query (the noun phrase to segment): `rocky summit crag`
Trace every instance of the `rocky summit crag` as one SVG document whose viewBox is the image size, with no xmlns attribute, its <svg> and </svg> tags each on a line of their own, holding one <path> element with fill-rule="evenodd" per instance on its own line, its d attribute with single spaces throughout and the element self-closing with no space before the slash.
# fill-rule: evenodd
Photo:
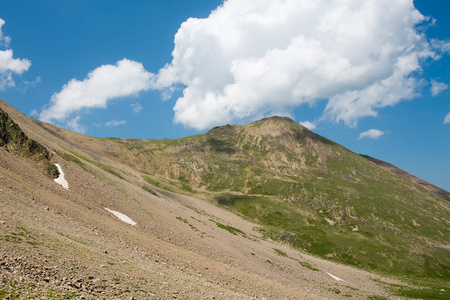
<svg viewBox="0 0 450 300">
<path fill-rule="evenodd" d="M 0 298 L 101 299 L 252 299 L 344 299 L 449 298 L 450 240 L 450 205 L 448 193 L 386 163 L 354 153 L 344 147 L 314 133 L 287 118 L 271 117 L 244 126 L 230 125 L 217 127 L 204 134 L 173 140 L 147 140 L 88 137 L 29 118 L 0 100 L 0 277 Z M 55 183 L 45 170 L 55 163 L 61 165 L 70 187 L 68 191 Z M 133 227 L 110 212 L 121 212 L 138 224 Z"/>
</svg>

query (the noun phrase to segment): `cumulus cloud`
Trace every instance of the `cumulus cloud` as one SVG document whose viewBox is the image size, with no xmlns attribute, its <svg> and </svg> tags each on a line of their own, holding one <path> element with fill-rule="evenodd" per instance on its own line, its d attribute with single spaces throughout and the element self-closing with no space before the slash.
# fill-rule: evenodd
<svg viewBox="0 0 450 300">
<path fill-rule="evenodd" d="M 317 126 L 313 123 L 309 121 L 301 121 L 303 122 L 299 122 L 299 124 L 309 129 L 310 130 L 314 130 L 316 127 Z"/>
<path fill-rule="evenodd" d="M 447 124 L 450 123 L 450 112 L 449 112 L 444 119 L 444 120 L 443 124 Z"/>
<path fill-rule="evenodd" d="M 190 18 L 182 24 L 176 35 L 172 62 L 159 71 L 155 86 L 168 94 L 176 87 L 183 87 L 183 95 L 176 101 L 174 121 L 196 129 L 204 129 L 216 125 L 244 119 L 254 119 L 273 114 L 289 114 L 293 107 L 329 100 L 321 120 L 343 122 L 349 126 L 356 126 L 359 118 L 377 115 L 380 108 L 395 105 L 401 101 L 415 97 L 418 80 L 415 76 L 421 71 L 421 63 L 427 58 L 438 59 L 437 48 L 446 46 L 435 40 L 432 48 L 425 35 L 416 29 L 418 25 L 428 20 L 414 7 L 413 0 L 314 0 L 227 0 L 205 19 Z"/>
<path fill-rule="evenodd" d="M 385 132 L 375 129 L 370 129 L 370 130 L 363 132 L 360 134 L 358 139 L 367 138 L 373 139 L 377 139 L 386 133 L 383 133 Z"/>
<path fill-rule="evenodd" d="M 443 92 L 444 91 L 448 89 L 448 85 L 444 83 L 436 81 L 437 80 L 433 80 L 435 79 L 431 80 L 431 92 L 432 96 L 437 96 Z"/>
<path fill-rule="evenodd" d="M 59 93 L 56 93 L 52 96 L 49 107 L 43 110 L 39 116 L 40 120 L 47 122 L 54 120 L 61 121 L 66 121 L 66 125 L 78 132 L 84 129 L 79 126 L 80 112 L 90 108 L 106 108 L 109 100 L 121 97 L 134 96 L 141 92 L 149 89 L 152 85 L 154 75 L 146 71 L 141 63 L 125 59 L 117 62 L 116 65 L 103 65 L 97 68 L 93 71 L 82 81 L 75 79 L 70 80 L 62 89 Z"/>
<path fill-rule="evenodd" d="M 14 87 L 15 83 L 13 79 L 14 74 L 20 75 L 29 69 L 31 62 L 27 59 L 23 59 L 13 58 L 13 49 L 8 49 L 4 50 L 0 50 L 0 92 L 7 88 Z M 5 36 L 2 31 L 2 27 L 5 23 L 4 19 L 0 19 L 0 46 L 8 48 L 11 40 L 9 36 Z"/>
</svg>

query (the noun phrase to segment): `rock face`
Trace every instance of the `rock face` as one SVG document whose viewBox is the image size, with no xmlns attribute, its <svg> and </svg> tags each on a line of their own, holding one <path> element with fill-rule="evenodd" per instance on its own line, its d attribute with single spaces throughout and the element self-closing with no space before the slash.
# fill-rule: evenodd
<svg viewBox="0 0 450 300">
<path fill-rule="evenodd" d="M 9 152 L 33 159 L 35 161 L 42 163 L 47 174 L 52 178 L 57 178 L 59 174 L 58 169 L 54 165 L 50 163 L 50 152 L 43 146 L 34 140 L 28 138 L 18 125 L 11 119 L 7 113 L 0 108 L 0 147 L 4 147 Z"/>
<path fill-rule="evenodd" d="M 0 109 L 0 146 L 4 146 L 7 150 L 11 152 L 23 154 L 23 155 L 36 157 L 37 160 L 42 159 L 49 159 L 49 154 L 46 148 L 40 144 L 33 140 L 29 139 L 17 124 L 11 119 L 7 113 Z"/>
</svg>

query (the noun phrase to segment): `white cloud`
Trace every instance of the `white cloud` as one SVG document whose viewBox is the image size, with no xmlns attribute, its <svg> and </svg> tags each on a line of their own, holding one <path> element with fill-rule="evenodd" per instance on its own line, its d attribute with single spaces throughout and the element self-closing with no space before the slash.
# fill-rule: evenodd
<svg viewBox="0 0 450 300">
<path fill-rule="evenodd" d="M 0 72 L 3 73 L 10 71 L 10 72 L 18 74 L 22 74 L 23 72 L 27 71 L 31 64 L 28 60 L 24 59 L 14 59 L 13 56 L 13 50 L 9 49 L 8 50 L 0 51 Z"/>
<path fill-rule="evenodd" d="M 53 95 L 50 102 L 50 106 L 42 111 L 39 116 L 42 121 L 49 122 L 53 120 L 61 121 L 65 121 L 68 126 L 73 123 L 72 129 L 77 128 L 80 112 L 90 108 L 106 108 L 109 101 L 116 98 L 136 95 L 142 91 L 148 90 L 152 85 L 154 75 L 146 71 L 141 63 L 133 61 L 127 59 L 123 59 L 114 65 L 103 65 L 88 74 L 87 78 L 82 81 L 72 79 L 64 86 L 60 92 Z M 73 113 L 78 116 L 72 118 Z M 71 117 L 71 121 L 66 122 Z"/>
<path fill-rule="evenodd" d="M 67 121 L 66 124 L 67 128 L 76 132 L 81 133 L 85 133 L 87 128 L 79 123 L 80 119 L 80 116 L 77 116 Z"/>
<path fill-rule="evenodd" d="M 435 79 L 431 80 L 431 92 L 432 96 L 437 96 L 443 92 L 444 91 L 448 89 L 448 85 L 444 83 L 436 81 L 437 80 L 433 80 Z"/>
<path fill-rule="evenodd" d="M 0 50 L 0 92 L 7 88 L 14 87 L 15 83 L 13 79 L 13 74 L 21 75 L 23 73 L 28 70 L 32 63 L 27 59 L 19 59 L 13 58 L 13 49 L 7 49 L 5 50 Z M 0 19 L 0 46 L 4 47 L 8 47 L 10 43 L 10 37 L 4 35 L 1 29 L 5 22 L 3 19 Z"/>
<path fill-rule="evenodd" d="M 96 127 L 113 127 L 123 125 L 127 123 L 125 120 L 111 120 L 113 121 L 109 121 L 103 124 L 104 123 L 94 123 L 93 125 Z"/>
<path fill-rule="evenodd" d="M 373 139 L 377 139 L 386 133 L 383 133 L 385 132 L 375 129 L 370 129 L 370 130 L 363 132 L 360 134 L 358 139 L 367 138 Z"/>
<path fill-rule="evenodd" d="M 316 127 L 317 126 L 313 123 L 309 121 L 302 121 L 304 122 L 299 122 L 299 124 L 309 129 L 310 130 L 314 130 Z"/>
<path fill-rule="evenodd" d="M 435 39 L 431 39 L 431 43 L 432 47 L 438 51 L 439 52 L 446 53 L 450 53 L 450 41 L 444 41 Z"/>
<path fill-rule="evenodd" d="M 11 38 L 9 36 L 5 36 L 1 29 L 5 22 L 4 20 L 0 18 L 0 45 L 3 45 L 5 47 L 9 47 L 10 41 L 11 43 Z"/>
<path fill-rule="evenodd" d="M 134 114 L 136 114 L 142 111 L 143 107 L 139 104 L 141 103 L 136 102 L 138 103 L 131 104 L 130 106 L 132 107 L 133 113 Z"/>
<path fill-rule="evenodd" d="M 114 121 L 110 121 L 105 124 L 105 126 L 111 127 L 114 126 L 118 126 L 126 124 L 126 121 L 124 120 L 112 120 Z"/>
<path fill-rule="evenodd" d="M 444 120 L 443 124 L 447 124 L 450 123 L 450 112 L 449 112 L 444 119 Z"/>
<path fill-rule="evenodd" d="M 330 99 L 321 120 L 341 121 L 350 126 L 356 126 L 359 118 L 377 115 L 379 109 L 416 96 L 417 79 L 413 78 L 421 69 L 421 62 L 427 58 L 438 59 L 437 48 L 446 46 L 435 41 L 432 49 L 425 35 L 416 31 L 416 25 L 428 20 L 416 10 L 412 0 L 249 0 L 227 0 L 206 19 L 191 18 L 182 24 L 176 35 L 172 62 L 159 71 L 155 86 L 169 95 L 177 85 L 185 89 L 174 107 L 175 115 L 174 121 L 193 128 L 202 129 L 243 119 L 256 119 L 274 112 L 288 114 L 293 107 Z"/>
</svg>

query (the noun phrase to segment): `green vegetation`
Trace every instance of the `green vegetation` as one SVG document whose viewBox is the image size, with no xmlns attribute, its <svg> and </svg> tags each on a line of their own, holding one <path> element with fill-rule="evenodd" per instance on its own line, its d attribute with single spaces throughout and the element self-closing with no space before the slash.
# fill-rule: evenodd
<svg viewBox="0 0 450 300">
<path fill-rule="evenodd" d="M 48 164 L 47 171 L 47 172 L 52 179 L 54 179 L 58 178 L 60 174 L 59 175 L 59 171 L 56 165 L 54 164 Z"/>
<path fill-rule="evenodd" d="M 450 290 L 448 284 L 447 286 L 435 287 L 430 288 L 430 287 L 421 288 L 417 288 L 403 287 L 392 291 L 397 295 L 413 299 L 441 299 L 443 300 L 450 299 Z"/>
<path fill-rule="evenodd" d="M 449 278 L 447 250 L 420 243 L 417 237 L 417 230 L 412 230 L 411 224 L 398 225 L 393 228 L 388 228 L 368 222 L 373 210 L 368 210 L 364 215 L 365 219 L 355 220 L 346 216 L 333 226 L 325 220 L 325 216 L 332 218 L 331 214 L 319 213 L 301 203 L 293 203 L 265 197 L 236 196 L 230 195 L 226 197 L 221 195 L 218 202 L 233 211 L 259 223 L 264 225 L 263 234 L 273 239 L 283 241 L 299 249 L 305 249 L 309 252 L 325 258 L 366 269 L 392 274 L 401 274 L 423 278 L 432 277 L 445 279 Z M 356 226 L 360 228 L 358 232 L 352 230 Z M 350 210 L 343 208 L 344 212 Z M 413 243 L 416 247 L 410 247 Z M 421 221 L 425 225 L 425 220 Z"/>
<path fill-rule="evenodd" d="M 310 264 L 310 263 L 302 261 L 298 261 L 300 264 L 301 265 L 304 267 L 309 269 L 313 271 L 319 271 L 319 269 L 318 269 Z"/>
<path fill-rule="evenodd" d="M 316 268 L 311 265 L 310 263 L 298 260 L 298 259 L 293 258 L 289 256 L 283 251 L 279 249 L 274 248 L 274 251 L 281 256 L 289 258 L 294 260 L 300 263 L 300 265 L 313 271 L 318 271 L 320 270 Z"/>
<path fill-rule="evenodd" d="M 342 292 L 338 289 L 333 287 L 329 288 L 328 289 L 328 290 L 335 293 L 335 294 L 339 294 Z"/>
<path fill-rule="evenodd" d="M 398 296 L 405 297 L 409 299 L 450 299 L 450 290 L 448 282 L 437 281 L 430 279 L 423 280 L 408 280 L 408 284 L 402 285 L 392 284 L 377 280 L 373 280 L 385 288 L 391 293 Z"/>
<path fill-rule="evenodd" d="M 245 237 L 246 235 L 243 231 L 234 227 L 227 225 L 225 225 L 216 221 L 212 219 L 210 219 L 208 220 L 214 223 L 220 228 L 226 230 L 234 235 L 238 235 L 239 234 Z"/>
<path fill-rule="evenodd" d="M 86 242 L 79 239 L 73 237 L 67 234 L 65 234 L 61 232 L 57 232 L 58 234 L 67 238 L 78 243 L 85 245 L 87 245 L 87 243 Z"/>
<path fill-rule="evenodd" d="M 33 236 L 28 230 L 21 226 L 17 226 L 13 231 L 9 232 L 9 234 L 5 234 L 2 239 L 6 241 L 6 242 L 15 243 L 20 243 L 25 242 L 33 246 L 36 246 L 40 244 Z"/>
<path fill-rule="evenodd" d="M 71 153 L 72 154 L 96 166 L 104 171 L 105 171 L 121 179 L 125 179 L 122 176 L 115 171 L 109 166 L 102 164 L 102 163 L 91 160 L 80 154 L 72 151 L 70 151 Z M 84 165 L 81 161 L 70 158 L 70 160 L 71 160 L 78 164 L 83 168 L 85 169 Z"/>
<path fill-rule="evenodd" d="M 67 153 L 56 150 L 54 150 L 59 156 L 67 161 L 71 161 L 75 163 L 85 170 L 88 171 L 85 165 L 79 158 Z"/>
<path fill-rule="evenodd" d="M 288 257 L 287 253 L 286 253 L 279 249 L 274 248 L 274 251 L 281 256 Z"/>
<path fill-rule="evenodd" d="M 0 285 L 0 299 L 20 299 L 19 289 L 17 286 L 16 282 L 14 282 L 6 278 L 2 278 Z"/>
<path fill-rule="evenodd" d="M 266 262 L 272 265 L 277 267 L 281 270 L 284 270 L 284 267 L 269 260 L 266 260 Z"/>
<path fill-rule="evenodd" d="M 154 177 L 149 175 L 143 174 L 142 177 L 145 181 L 159 188 L 172 192 L 177 193 L 181 193 L 181 194 L 185 193 L 185 192 L 176 186 L 172 184 L 166 182 L 162 180 L 155 178 Z"/>
<path fill-rule="evenodd" d="M 5 241 L 15 243 L 20 243 L 22 242 L 22 238 L 19 237 L 15 235 L 5 235 L 4 238 Z"/>
<path fill-rule="evenodd" d="M 189 223 L 190 222 L 186 219 L 178 216 L 178 217 L 175 218 L 189 225 L 191 228 L 192 229 L 197 232 L 199 231 L 196 227 Z"/>
</svg>

